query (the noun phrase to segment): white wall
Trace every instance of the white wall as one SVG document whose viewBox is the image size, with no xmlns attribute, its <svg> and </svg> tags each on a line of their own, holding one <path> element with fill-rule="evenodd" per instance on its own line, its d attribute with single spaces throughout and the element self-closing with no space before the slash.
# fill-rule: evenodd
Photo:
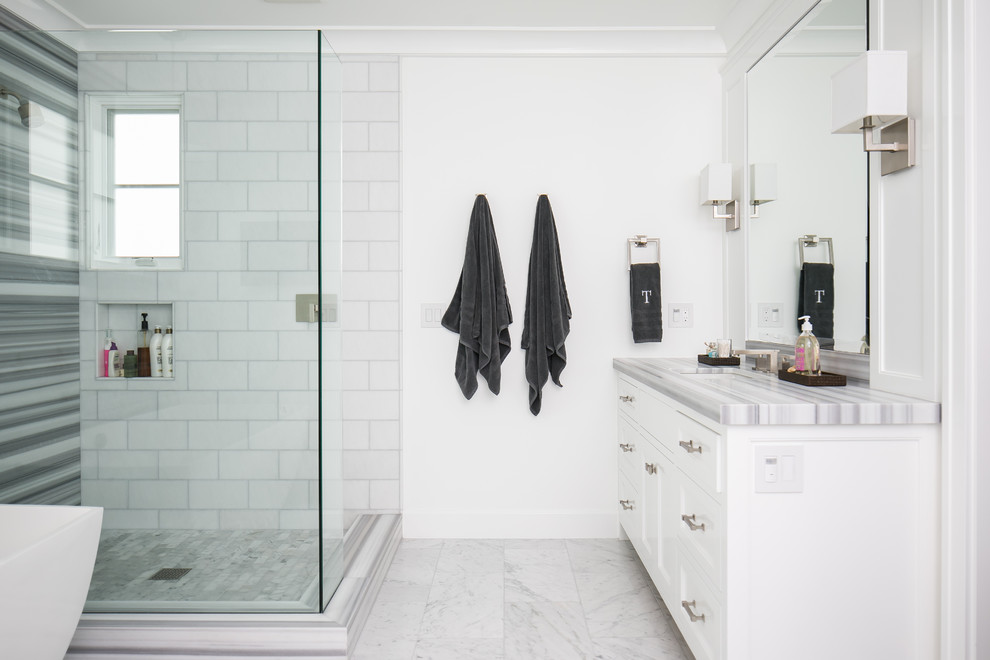
<svg viewBox="0 0 990 660">
<path fill-rule="evenodd" d="M 403 200 L 402 414 L 404 534 L 409 537 L 600 537 L 616 535 L 613 357 L 693 355 L 721 332 L 722 224 L 697 204 L 698 173 L 707 162 L 719 159 L 721 101 L 716 59 L 562 58 L 505 58 L 403 58 L 401 67 Z M 457 336 L 443 328 L 420 328 L 420 303 L 449 303 L 461 269 L 468 221 L 475 193 L 486 193 L 492 208 L 514 319 L 510 332 L 514 347 L 503 366 L 501 395 L 495 398 L 483 384 L 471 402 L 463 398 L 453 376 Z M 564 271 L 573 312 L 562 388 L 547 384 L 540 416 L 530 415 L 519 338 L 522 330 L 528 261 L 537 196 L 548 193 L 556 217 Z M 692 329 L 668 328 L 662 344 L 633 344 L 630 328 L 625 240 L 638 232 L 662 238 L 663 301 L 694 303 L 695 320 Z"/>
</svg>

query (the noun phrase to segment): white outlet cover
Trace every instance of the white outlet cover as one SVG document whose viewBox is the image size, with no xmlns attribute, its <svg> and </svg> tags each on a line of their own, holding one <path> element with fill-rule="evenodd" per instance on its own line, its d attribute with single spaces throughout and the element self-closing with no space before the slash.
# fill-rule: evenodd
<svg viewBox="0 0 990 660">
<path fill-rule="evenodd" d="M 444 303 L 421 303 L 421 327 L 426 328 L 437 328 L 441 327 L 441 320 L 445 310 Z"/>
</svg>

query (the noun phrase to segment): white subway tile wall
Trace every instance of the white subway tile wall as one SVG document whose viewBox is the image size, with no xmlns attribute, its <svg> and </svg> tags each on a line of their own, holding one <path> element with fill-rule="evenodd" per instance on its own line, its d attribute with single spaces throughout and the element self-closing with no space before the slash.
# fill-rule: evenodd
<svg viewBox="0 0 990 660">
<path fill-rule="evenodd" d="M 397 512 L 401 510 L 400 488 L 399 383 L 400 355 L 399 311 L 400 281 L 400 218 L 399 63 L 397 57 L 375 56 L 343 56 L 343 221 L 344 225 L 342 322 L 344 367 L 343 420 L 345 527 L 359 514 L 369 512 Z"/>
<path fill-rule="evenodd" d="M 184 94 L 185 271 L 81 273 L 82 363 L 92 365 L 103 341 L 96 324 L 96 302 L 174 303 L 176 379 L 169 382 L 102 381 L 83 375 L 82 406 L 84 503 L 105 506 L 108 528 L 315 528 L 317 499 L 315 326 L 295 322 L 294 295 L 315 292 L 316 213 L 315 66 L 305 61 L 270 61 L 250 55 L 140 54 L 85 55 L 80 61 L 80 92 L 159 91 Z M 400 222 L 399 59 L 370 57 L 343 60 L 343 292 L 339 310 L 343 347 L 342 358 L 343 438 L 332 441 L 343 447 L 345 527 L 360 513 L 400 511 L 399 364 Z M 114 331 L 130 338 L 140 322 Z M 83 196 L 82 213 L 87 218 L 89 204 Z"/>
</svg>

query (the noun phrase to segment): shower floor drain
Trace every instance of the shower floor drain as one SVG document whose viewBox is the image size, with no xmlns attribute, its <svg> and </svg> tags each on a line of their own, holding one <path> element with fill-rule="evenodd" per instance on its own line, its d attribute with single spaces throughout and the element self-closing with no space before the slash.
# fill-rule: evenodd
<svg viewBox="0 0 990 660">
<path fill-rule="evenodd" d="M 192 570 L 189 568 L 163 568 L 151 576 L 148 580 L 178 580 Z"/>
</svg>

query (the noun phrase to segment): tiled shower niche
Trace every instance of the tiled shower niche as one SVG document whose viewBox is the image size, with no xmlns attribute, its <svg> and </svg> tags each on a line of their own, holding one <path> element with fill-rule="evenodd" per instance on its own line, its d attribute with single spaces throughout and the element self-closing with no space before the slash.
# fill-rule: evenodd
<svg viewBox="0 0 990 660">
<path fill-rule="evenodd" d="M 142 313 L 147 313 L 149 346 L 156 326 L 160 325 L 163 335 L 168 327 L 173 327 L 173 354 L 177 356 L 179 349 L 179 335 L 176 330 L 174 321 L 175 317 L 173 303 L 141 303 L 119 302 L 107 303 L 96 303 L 96 341 L 92 348 L 95 363 L 94 376 L 100 382 L 137 381 L 173 381 L 175 378 L 159 377 L 105 378 L 103 374 L 103 353 L 106 334 L 108 329 L 121 354 L 125 355 L 128 350 L 135 350 L 143 345 L 141 326 Z M 177 365 L 177 358 L 172 361 Z"/>
</svg>

